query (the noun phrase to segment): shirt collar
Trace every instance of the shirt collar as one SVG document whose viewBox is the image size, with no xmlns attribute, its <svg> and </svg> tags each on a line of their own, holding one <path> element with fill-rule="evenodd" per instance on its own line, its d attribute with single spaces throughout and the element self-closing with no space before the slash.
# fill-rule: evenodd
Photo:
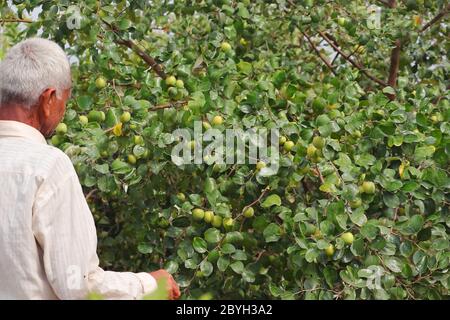
<svg viewBox="0 0 450 320">
<path fill-rule="evenodd" d="M 23 137 L 34 141 L 40 143 L 47 144 L 45 137 L 36 129 L 24 123 L 16 121 L 4 120 L 0 120 L 0 137 L 6 137 L 4 136 L 15 137 Z"/>
</svg>

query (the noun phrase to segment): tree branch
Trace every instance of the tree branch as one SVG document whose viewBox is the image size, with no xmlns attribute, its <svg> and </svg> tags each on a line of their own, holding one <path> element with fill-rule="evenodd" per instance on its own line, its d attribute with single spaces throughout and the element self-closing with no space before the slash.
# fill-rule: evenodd
<svg viewBox="0 0 450 320">
<path fill-rule="evenodd" d="M 323 57 L 321 53 L 314 44 L 310 38 L 306 33 L 302 32 L 302 33 L 308 41 L 311 47 L 316 53 L 318 56 L 325 64 L 331 71 L 334 75 L 336 75 L 336 71 L 334 70 L 334 66 L 324 57 Z"/>
<path fill-rule="evenodd" d="M 125 46 L 137 53 L 156 74 L 164 80 L 167 76 L 162 67 L 162 66 L 157 63 L 156 60 L 145 52 L 137 45 L 131 40 L 126 40 L 120 37 L 120 36 L 116 27 L 103 20 L 102 20 L 113 32 L 118 38 L 115 42 L 118 44 Z"/>
<path fill-rule="evenodd" d="M 436 16 L 423 26 L 420 32 L 424 32 L 426 30 L 434 24 L 443 18 L 450 10 L 450 4 L 446 4 L 448 5 L 436 15 Z"/>
<path fill-rule="evenodd" d="M 366 76 L 373 81 L 383 86 L 384 87 L 388 85 L 383 81 L 377 78 L 368 72 L 363 66 L 356 62 L 352 59 L 346 54 L 331 40 L 328 37 L 324 32 L 319 31 L 319 33 L 326 42 L 333 47 L 333 49 L 339 53 L 344 59 L 351 63 L 354 67 L 358 69 Z"/>
<path fill-rule="evenodd" d="M 150 111 L 155 111 L 168 108 L 179 108 L 185 106 L 188 102 L 188 100 L 181 100 L 183 101 L 170 102 L 159 105 L 157 105 L 153 107 L 148 109 Z"/>
<path fill-rule="evenodd" d="M 394 88 L 396 87 L 399 67 L 400 56 L 401 50 L 401 42 L 398 38 L 395 42 L 395 46 L 392 50 L 391 53 L 390 64 L 388 81 L 388 85 Z M 396 96 L 391 95 L 390 94 L 389 97 L 392 101 L 395 97 Z"/>
<path fill-rule="evenodd" d="M 397 83 L 398 74 L 400 57 L 401 49 L 401 41 L 402 40 L 398 39 L 395 42 L 395 47 L 391 50 L 390 63 L 388 81 L 388 85 L 394 88 L 396 87 Z M 396 5 L 396 0 L 389 0 L 389 7 L 391 8 L 395 8 L 397 4 Z M 395 95 L 389 94 L 387 95 L 390 100 L 394 100 L 395 99 Z"/>
<path fill-rule="evenodd" d="M 24 23 L 30 23 L 34 22 L 30 19 L 26 18 L 22 19 L 18 18 L 8 18 L 4 19 L 0 19 L 0 24 L 5 23 L 19 22 Z"/>
</svg>

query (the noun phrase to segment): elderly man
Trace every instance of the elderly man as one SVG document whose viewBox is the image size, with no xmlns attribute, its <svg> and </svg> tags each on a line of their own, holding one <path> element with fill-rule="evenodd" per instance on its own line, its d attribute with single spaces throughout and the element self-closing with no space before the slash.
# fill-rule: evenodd
<svg viewBox="0 0 450 320">
<path fill-rule="evenodd" d="M 93 218 L 85 199 L 75 171 L 69 159 L 62 151 L 46 144 L 45 137 L 49 137 L 64 115 L 66 103 L 70 96 L 71 84 L 70 66 L 67 57 L 61 48 L 53 42 L 35 37 L 22 42 L 11 48 L 4 60 L 0 64 L 0 278 L 0 299 L 85 299 L 90 292 L 95 292 L 107 299 L 138 299 L 156 289 L 158 279 L 167 284 L 170 299 L 177 299 L 180 294 L 179 289 L 170 274 L 163 270 L 150 273 L 113 272 L 101 269 L 96 252 L 97 236 Z"/>
</svg>

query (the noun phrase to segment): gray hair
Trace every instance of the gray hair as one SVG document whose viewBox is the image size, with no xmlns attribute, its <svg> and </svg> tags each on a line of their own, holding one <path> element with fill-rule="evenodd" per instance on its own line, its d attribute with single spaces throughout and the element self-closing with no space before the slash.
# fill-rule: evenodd
<svg viewBox="0 0 450 320">
<path fill-rule="evenodd" d="M 25 107 L 30 108 L 37 103 L 40 96 L 47 88 L 55 88 L 58 97 L 60 97 L 63 90 L 71 89 L 71 78 L 70 65 L 67 56 L 59 45 L 52 41 L 40 38 L 31 38 L 17 44 L 10 49 L 3 61 L 0 62 L 0 108 L 5 105 L 13 103 L 22 105 Z"/>
</svg>

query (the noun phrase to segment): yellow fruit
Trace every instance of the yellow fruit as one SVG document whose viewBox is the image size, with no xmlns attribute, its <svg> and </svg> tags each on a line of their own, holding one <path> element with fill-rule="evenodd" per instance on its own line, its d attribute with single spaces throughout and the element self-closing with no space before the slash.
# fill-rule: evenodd
<svg viewBox="0 0 450 320">
<path fill-rule="evenodd" d="M 123 124 L 120 122 L 118 123 L 114 126 L 112 131 L 115 136 L 121 136 L 122 134 L 122 128 Z"/>
<path fill-rule="evenodd" d="M 247 44 L 247 43 L 246 39 L 242 38 L 240 39 L 240 43 L 242 46 L 246 46 Z"/>
<path fill-rule="evenodd" d="M 333 245 L 331 244 L 326 248 L 325 249 L 325 254 L 330 257 L 334 255 L 335 250 Z"/>
<path fill-rule="evenodd" d="M 106 80 L 102 77 L 100 77 L 96 79 L 95 84 L 98 89 L 102 89 L 106 87 Z"/>
<path fill-rule="evenodd" d="M 165 80 L 166 85 L 171 86 L 175 86 L 177 81 L 178 80 L 174 77 L 176 76 L 168 76 Z"/>
<path fill-rule="evenodd" d="M 205 211 L 204 214 L 204 221 L 208 223 L 211 223 L 213 221 L 214 215 L 213 211 Z"/>
<path fill-rule="evenodd" d="M 181 80 L 176 80 L 176 87 L 182 89 L 180 88 L 184 88 L 184 82 Z"/>
<path fill-rule="evenodd" d="M 309 144 L 307 148 L 307 156 L 310 158 L 314 158 L 316 154 L 317 150 L 317 149 L 313 144 Z"/>
<path fill-rule="evenodd" d="M 290 151 L 294 146 L 295 145 L 293 141 L 288 140 L 288 141 L 285 142 L 283 147 L 285 147 L 283 148 L 287 151 Z"/>
<path fill-rule="evenodd" d="M 232 228 L 234 224 L 234 220 L 232 218 L 228 217 L 229 218 L 224 218 L 223 220 L 223 224 L 224 228 L 229 229 L 231 229 Z"/>
<path fill-rule="evenodd" d="M 195 220 L 200 220 L 204 219 L 205 215 L 205 214 L 204 210 L 200 208 L 197 208 L 192 211 L 192 215 Z"/>
<path fill-rule="evenodd" d="M 254 211 L 253 207 L 250 207 L 246 209 L 243 213 L 244 217 L 249 218 L 253 217 L 254 215 Z"/>
<path fill-rule="evenodd" d="M 136 164 L 137 160 L 135 156 L 133 154 L 129 154 L 128 157 L 128 162 L 131 164 Z"/>
<path fill-rule="evenodd" d="M 56 128 L 56 130 L 55 128 L 57 134 L 59 135 L 63 135 L 67 133 L 67 125 L 64 123 L 60 123 Z"/>
<path fill-rule="evenodd" d="M 362 201 L 359 197 L 358 199 L 349 202 L 351 208 L 354 209 L 361 207 L 362 203 Z"/>
<path fill-rule="evenodd" d="M 215 125 L 221 125 L 223 122 L 223 117 L 221 116 L 217 116 L 219 115 L 215 116 L 212 120 L 212 124 Z"/>
<path fill-rule="evenodd" d="M 341 235 L 341 238 L 346 244 L 350 244 L 349 245 L 353 243 L 354 239 L 354 237 L 352 233 L 350 232 L 346 232 Z"/>
<path fill-rule="evenodd" d="M 120 120 L 122 123 L 126 123 L 130 121 L 131 120 L 131 116 L 130 112 L 126 112 L 128 111 L 125 112 L 121 115 Z"/>
<path fill-rule="evenodd" d="M 86 125 L 89 121 L 88 117 L 84 115 L 80 115 L 79 118 L 79 120 L 82 125 Z"/>
<path fill-rule="evenodd" d="M 313 142 L 313 144 L 316 148 L 321 149 L 323 148 L 325 143 L 323 138 L 319 136 L 315 136 L 313 139 L 312 144 Z"/>
<path fill-rule="evenodd" d="M 261 161 L 258 161 L 256 165 L 256 170 L 260 170 L 265 167 L 266 167 L 266 166 L 265 162 Z"/>
<path fill-rule="evenodd" d="M 362 185 L 362 191 L 367 194 L 374 194 L 375 192 L 375 184 L 373 182 L 369 181 L 364 181 Z"/>
<path fill-rule="evenodd" d="M 222 42 L 221 46 L 221 50 L 225 52 L 227 52 L 231 50 L 231 45 L 227 42 Z"/>
<path fill-rule="evenodd" d="M 184 194 L 185 193 L 178 193 L 177 196 L 178 200 L 182 201 L 183 203 L 186 199 L 186 198 Z"/>
<path fill-rule="evenodd" d="M 136 135 L 134 137 L 134 144 L 139 145 L 143 144 L 144 142 L 144 140 L 142 136 Z"/>
<path fill-rule="evenodd" d="M 217 227 L 215 228 L 220 228 L 222 225 L 222 217 L 220 216 L 215 215 L 212 220 L 212 226 Z"/>
<path fill-rule="evenodd" d="M 285 136 L 281 136 L 279 139 L 279 144 L 282 145 L 285 143 L 286 143 L 287 139 Z"/>
<path fill-rule="evenodd" d="M 203 121 L 202 124 L 204 130 L 212 129 L 211 128 L 211 124 L 208 122 L 207 121 Z"/>
</svg>

